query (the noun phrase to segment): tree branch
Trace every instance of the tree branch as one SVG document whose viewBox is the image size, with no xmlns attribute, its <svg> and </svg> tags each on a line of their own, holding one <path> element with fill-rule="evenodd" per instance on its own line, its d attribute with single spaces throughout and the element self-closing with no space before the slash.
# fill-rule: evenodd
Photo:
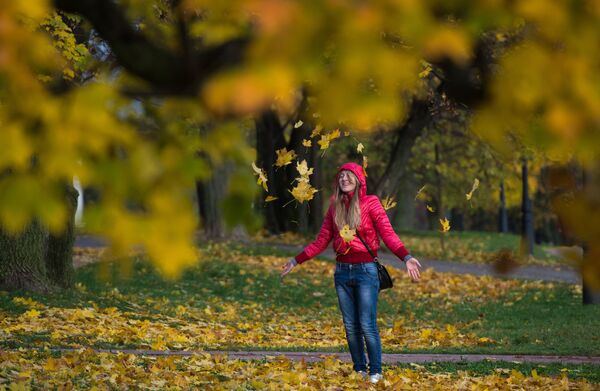
<svg viewBox="0 0 600 391">
<path fill-rule="evenodd" d="M 203 83 L 216 72 L 224 68 L 238 64 L 242 60 L 250 38 L 238 38 L 213 47 L 208 47 L 193 53 L 189 53 L 190 58 L 186 59 L 185 53 L 174 53 L 153 42 L 133 27 L 133 23 L 127 19 L 121 7 L 113 1 L 107 0 L 54 0 L 55 7 L 65 12 L 78 14 L 87 19 L 98 33 L 110 46 L 119 64 L 132 74 L 150 83 L 155 89 L 172 94 L 195 94 Z M 191 60 L 193 67 L 189 66 Z"/>
</svg>

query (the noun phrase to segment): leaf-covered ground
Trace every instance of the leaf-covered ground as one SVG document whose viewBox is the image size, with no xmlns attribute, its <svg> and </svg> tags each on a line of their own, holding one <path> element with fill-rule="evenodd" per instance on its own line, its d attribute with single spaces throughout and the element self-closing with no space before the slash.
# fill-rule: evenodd
<svg viewBox="0 0 600 391">
<path fill-rule="evenodd" d="M 562 368 L 556 373 L 543 374 L 544 368 L 525 371 L 513 368 L 490 368 L 483 370 L 457 370 L 453 368 L 429 368 L 415 364 L 402 366 L 384 367 L 384 381 L 374 387 L 352 371 L 349 365 L 334 359 L 328 359 L 318 363 L 293 362 L 282 357 L 276 357 L 269 361 L 250 361 L 230 360 L 226 357 L 203 354 L 190 357 L 154 357 L 119 354 L 97 353 L 87 350 L 56 356 L 43 352 L 0 352 L 0 389 L 99 389 L 124 390 L 132 388 L 162 390 L 166 389 L 239 390 L 352 390 L 376 389 L 397 390 L 482 390 L 499 389 L 590 390 L 597 389 L 597 383 L 584 378 L 575 378 L 569 375 L 569 369 Z"/>
<path fill-rule="evenodd" d="M 0 346 L 125 347 L 160 349 L 207 349 L 240 348 L 244 349 L 343 350 L 346 344 L 333 284 L 333 263 L 315 259 L 299 267 L 282 281 L 278 275 L 286 257 L 235 251 L 225 243 L 206 247 L 201 263 L 185 274 L 181 280 L 171 283 L 164 281 L 144 262 L 137 260 L 124 269 L 106 264 L 92 264 L 79 269 L 77 288 L 72 292 L 43 296 L 21 295 L 14 293 L 1 295 Z M 580 287 L 571 285 L 438 273 L 426 269 L 419 283 L 412 283 L 402 272 L 391 269 L 396 281 L 396 287 L 381 294 L 378 322 L 385 351 L 426 351 L 591 354 L 600 353 L 600 311 L 596 308 L 583 308 L 580 303 Z"/>
<path fill-rule="evenodd" d="M 316 259 L 300 266 L 282 281 L 278 274 L 288 258 L 276 253 L 261 253 L 262 249 L 237 247 L 224 243 L 205 247 L 199 264 L 174 282 L 165 281 L 146 263 L 138 258 L 124 267 L 94 262 L 99 250 L 78 250 L 78 261 L 84 265 L 76 273 L 77 284 L 73 291 L 43 296 L 13 292 L 0 292 L 0 349 L 73 347 L 126 348 L 169 350 L 237 349 L 343 351 L 347 348 L 333 284 L 334 263 Z M 600 309 L 595 306 L 582 307 L 580 287 L 573 285 L 482 277 L 425 271 L 420 282 L 412 284 L 403 271 L 391 270 L 395 280 L 395 288 L 381 293 L 378 320 L 385 352 L 448 352 L 600 355 Z M 18 372 L 36 371 L 35 365 L 46 365 L 47 358 L 33 359 L 23 351 L 8 359 L 20 362 Z M 135 372 L 146 364 L 131 364 L 130 368 L 120 359 L 89 353 L 85 360 L 102 360 Z M 239 371 L 227 376 L 239 380 L 246 371 L 260 371 L 260 363 L 235 363 Z M 308 377 L 314 371 L 328 377 L 326 364 L 315 364 L 306 372 Z M 437 379 L 427 372 L 422 374 L 425 384 L 434 385 Z M 180 370 L 200 358 L 177 360 Z M 455 368 L 444 382 L 459 382 Z M 501 374 L 492 373 L 496 377 L 478 379 L 489 386 Z M 395 383 L 404 376 L 398 371 L 396 381 L 390 373 L 389 382 Z M 5 378 L 16 379 L 13 372 L 3 372 Z M 47 381 L 60 379 L 59 371 Z M 253 389 L 246 379 L 243 389 Z M 140 358 L 145 363 L 156 359 Z M 166 375 L 154 378 L 159 383 Z"/>
</svg>

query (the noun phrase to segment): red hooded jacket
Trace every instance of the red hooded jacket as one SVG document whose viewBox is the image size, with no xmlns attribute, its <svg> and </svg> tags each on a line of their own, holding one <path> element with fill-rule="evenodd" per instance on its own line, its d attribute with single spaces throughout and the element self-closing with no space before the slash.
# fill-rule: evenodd
<svg viewBox="0 0 600 391">
<path fill-rule="evenodd" d="M 359 202 L 361 214 L 361 223 L 357 231 L 370 248 L 372 253 L 377 257 L 377 252 L 380 247 L 379 234 L 387 247 L 402 260 L 409 254 L 404 245 L 395 232 L 379 199 L 376 195 L 367 195 L 366 180 L 362 166 L 355 163 L 346 163 L 340 167 L 336 175 L 334 186 L 337 186 L 340 171 L 347 170 L 352 171 L 357 177 L 360 183 Z M 332 195 L 329 207 L 319 233 L 314 241 L 307 246 L 302 252 L 295 257 L 298 264 L 302 263 L 322 253 L 327 247 L 329 243 L 333 238 L 333 248 L 337 255 L 335 260 L 346 263 L 356 263 L 371 262 L 372 258 L 365 246 L 357 236 L 347 244 L 340 235 L 334 219 L 335 213 L 335 203 Z"/>
</svg>

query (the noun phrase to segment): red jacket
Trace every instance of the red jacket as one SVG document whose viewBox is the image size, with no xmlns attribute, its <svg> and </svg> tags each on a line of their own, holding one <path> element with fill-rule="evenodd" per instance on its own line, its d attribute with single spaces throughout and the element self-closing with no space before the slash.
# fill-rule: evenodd
<svg viewBox="0 0 600 391">
<path fill-rule="evenodd" d="M 361 213 L 361 223 L 358 229 L 358 233 L 369 246 L 375 257 L 380 246 L 378 234 L 391 251 L 402 260 L 409 254 L 404 245 L 395 232 L 379 199 L 376 195 L 366 195 L 366 181 L 362 166 L 355 163 L 346 163 L 340 167 L 336 176 L 334 186 L 337 186 L 339 173 L 343 170 L 350 170 L 356 175 L 360 183 L 359 201 Z M 341 236 L 334 220 L 335 211 L 334 196 L 331 197 L 329 207 L 319 233 L 314 241 L 310 244 L 299 254 L 295 258 L 298 263 L 302 263 L 322 253 L 327 247 L 329 243 L 333 238 L 333 248 L 337 255 L 335 260 L 346 263 L 356 263 L 371 262 L 372 258 L 366 248 L 357 236 L 349 243 L 345 243 Z"/>
</svg>

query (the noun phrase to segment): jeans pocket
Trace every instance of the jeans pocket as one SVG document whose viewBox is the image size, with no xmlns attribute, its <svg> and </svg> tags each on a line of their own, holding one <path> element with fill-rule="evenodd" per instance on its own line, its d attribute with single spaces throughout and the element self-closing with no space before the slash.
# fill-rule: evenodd
<svg viewBox="0 0 600 391">
<path fill-rule="evenodd" d="M 375 263 L 374 262 L 372 263 L 365 264 L 365 273 L 371 278 L 377 280 L 379 279 L 378 270 Z"/>
</svg>

